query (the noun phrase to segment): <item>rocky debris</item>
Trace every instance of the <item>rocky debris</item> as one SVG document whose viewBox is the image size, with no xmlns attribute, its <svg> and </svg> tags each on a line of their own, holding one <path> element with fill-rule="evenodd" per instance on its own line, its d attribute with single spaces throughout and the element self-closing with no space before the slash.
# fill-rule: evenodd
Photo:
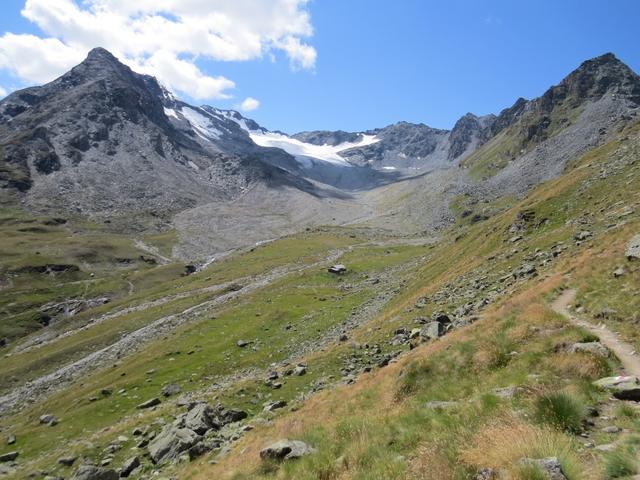
<svg viewBox="0 0 640 480">
<path fill-rule="evenodd" d="M 621 400 L 625 400 L 640 401 L 640 379 L 635 376 L 616 376 L 614 377 L 605 377 L 592 383 L 597 386 L 611 392 L 614 397 Z"/>
<path fill-rule="evenodd" d="M 186 452 L 196 444 L 201 441 L 202 437 L 193 431 L 187 428 L 180 428 L 174 425 L 168 425 L 150 442 L 148 448 L 151 459 L 155 463 L 159 463 L 177 459 L 182 453 Z"/>
<path fill-rule="evenodd" d="M 248 414 L 244 411 L 235 409 L 231 409 L 225 410 L 218 407 L 218 421 L 223 425 L 240 421 L 248 417 Z"/>
<path fill-rule="evenodd" d="M 607 426 L 602 428 L 602 432 L 609 434 L 616 434 L 620 432 L 621 430 L 619 427 L 615 426 Z"/>
<path fill-rule="evenodd" d="M 337 274 L 342 274 L 347 272 L 347 269 L 345 265 L 341 264 L 337 264 L 328 268 L 328 272 L 330 273 Z"/>
<path fill-rule="evenodd" d="M 315 449 L 302 441 L 283 439 L 261 450 L 260 455 L 261 459 L 266 460 L 274 460 L 281 461 L 285 460 L 296 459 L 313 453 Z"/>
<path fill-rule="evenodd" d="M 520 394 L 526 391 L 523 387 L 513 386 L 508 387 L 503 387 L 494 389 L 493 392 L 497 397 L 504 399 L 510 399 L 519 394 Z"/>
<path fill-rule="evenodd" d="M 295 376 L 301 376 L 306 374 L 307 370 L 307 369 L 306 365 L 300 364 L 293 369 L 293 370 L 292 374 Z"/>
<path fill-rule="evenodd" d="M 559 460 L 555 457 L 546 457 L 548 458 L 536 459 L 526 458 L 520 461 L 523 465 L 532 465 L 540 469 L 548 480 L 567 480 L 567 479 L 562 470 Z"/>
<path fill-rule="evenodd" d="M 265 405 L 263 410 L 266 412 L 270 412 L 283 408 L 287 405 L 287 402 L 283 400 L 279 400 L 277 401 L 267 402 Z"/>
<path fill-rule="evenodd" d="M 51 302 L 43 305 L 38 309 L 50 318 L 50 323 L 57 318 L 71 317 L 81 312 L 110 302 L 111 298 L 104 296 L 90 299 L 79 298 L 77 299 L 69 299 L 62 302 Z"/>
<path fill-rule="evenodd" d="M 4 463 L 5 462 L 9 462 L 13 461 L 19 456 L 19 452 L 17 451 L 10 451 L 12 452 L 8 452 L 1 454 L 0 455 L 0 462 Z"/>
<path fill-rule="evenodd" d="M 615 278 L 619 278 L 625 275 L 626 274 L 626 270 L 624 268 L 620 267 L 618 268 L 612 272 L 613 277 Z"/>
<path fill-rule="evenodd" d="M 109 469 L 92 465 L 82 465 L 77 469 L 72 478 L 72 480 L 118 480 L 119 476 L 115 469 Z"/>
<path fill-rule="evenodd" d="M 50 414 L 45 414 L 41 416 L 40 415 L 39 420 L 40 424 L 45 424 L 50 426 L 54 426 L 58 424 L 60 422 L 59 421 L 54 415 Z"/>
<path fill-rule="evenodd" d="M 139 409 L 146 409 L 154 407 L 160 404 L 161 402 L 160 398 L 155 397 L 143 402 L 136 407 Z"/>
<path fill-rule="evenodd" d="M 176 424 L 182 427 L 187 428 L 201 435 L 212 429 L 219 429 L 220 425 L 216 420 L 216 415 L 214 410 L 208 403 L 198 403 L 186 413 L 184 417 L 178 419 Z"/>
<path fill-rule="evenodd" d="M 9 434 L 7 437 L 7 445 L 11 445 L 15 444 L 16 440 L 16 436 L 13 434 Z"/>
<path fill-rule="evenodd" d="M 480 470 L 479 470 L 475 477 L 474 476 L 474 480 L 494 480 L 498 478 L 499 478 L 498 472 L 496 470 L 489 468 L 484 468 Z"/>
<path fill-rule="evenodd" d="M 575 343 L 567 347 L 567 353 L 586 353 L 605 358 L 609 357 L 609 351 L 606 346 L 605 346 L 599 342 L 585 342 L 581 343 Z"/>
<path fill-rule="evenodd" d="M 64 466 L 69 467 L 73 465 L 77 459 L 77 456 L 66 456 L 58 459 L 58 463 Z"/>
<path fill-rule="evenodd" d="M 172 383 L 166 384 L 168 385 L 163 386 L 161 390 L 161 394 L 166 397 L 167 397 L 178 394 L 181 392 L 181 388 L 178 384 Z"/>
<path fill-rule="evenodd" d="M 628 260 L 640 260 L 640 233 L 631 238 L 631 240 L 627 243 L 625 251 L 625 255 Z"/>
<path fill-rule="evenodd" d="M 517 279 L 520 278 L 524 278 L 531 277 L 537 275 L 537 268 L 533 264 L 523 264 L 512 273 L 513 277 Z"/>
<path fill-rule="evenodd" d="M 123 465 L 120 470 L 120 477 L 129 477 L 133 471 L 141 465 L 140 459 L 137 455 L 125 461 Z"/>
<path fill-rule="evenodd" d="M 237 341 L 236 344 L 238 347 L 243 348 L 249 345 L 251 342 L 240 339 L 240 340 Z"/>
<path fill-rule="evenodd" d="M 574 239 L 579 242 L 584 241 L 592 237 L 593 236 L 592 232 L 588 231 L 580 231 L 574 235 Z"/>
</svg>

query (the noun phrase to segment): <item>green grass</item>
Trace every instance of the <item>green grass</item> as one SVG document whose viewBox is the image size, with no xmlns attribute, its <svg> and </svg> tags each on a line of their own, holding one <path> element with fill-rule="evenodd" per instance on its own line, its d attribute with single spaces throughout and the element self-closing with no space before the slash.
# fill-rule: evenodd
<svg viewBox="0 0 640 480">
<path fill-rule="evenodd" d="M 570 394 L 559 392 L 541 396 L 536 402 L 535 409 L 535 417 L 538 422 L 548 424 L 552 426 L 575 434 L 581 432 L 583 427 L 582 423 L 585 417 L 586 410 L 581 401 Z"/>
</svg>

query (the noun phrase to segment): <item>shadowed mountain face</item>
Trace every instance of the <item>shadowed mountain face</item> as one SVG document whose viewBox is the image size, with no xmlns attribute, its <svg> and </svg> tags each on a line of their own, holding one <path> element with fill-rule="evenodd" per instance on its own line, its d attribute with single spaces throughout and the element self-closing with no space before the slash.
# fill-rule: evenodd
<svg viewBox="0 0 640 480">
<path fill-rule="evenodd" d="M 271 164 L 296 164 L 285 152 L 257 147 L 233 121 L 221 139 L 205 139 L 191 125 L 175 122 L 165 114 L 166 105 L 177 102 L 151 77 L 134 73 L 104 49 L 92 50 L 86 60 L 66 74 L 49 84 L 15 92 L 0 102 L 0 185 L 5 196 L 18 193 L 30 207 L 40 210 L 52 209 L 101 217 L 115 217 L 144 212 L 152 216 L 164 217 L 202 203 L 233 198 L 258 181 L 275 186 L 292 184 L 304 190 L 313 190 L 312 185 Z"/>
<path fill-rule="evenodd" d="M 85 61 L 52 83 L 15 92 L 0 102 L 0 195 L 4 201 L 20 202 L 31 210 L 74 214 L 112 221 L 132 229 L 166 225 L 175 215 L 191 211 L 203 214 L 219 235 L 221 223 L 210 219 L 220 211 L 233 218 L 235 205 L 242 205 L 237 217 L 249 215 L 258 240 L 261 236 L 259 225 L 270 211 L 280 219 L 269 227 L 269 237 L 314 222 L 367 222 L 375 218 L 411 210 L 412 231 L 438 226 L 420 218 L 447 210 L 451 192 L 463 191 L 480 200 L 507 192 L 520 193 L 541 181 L 560 174 L 569 158 L 600 144 L 615 127 L 635 120 L 640 100 L 640 77 L 610 53 L 586 62 L 541 97 L 528 101 L 522 98 L 496 116 L 464 115 L 450 131 L 404 122 L 364 132 L 325 131 L 303 132 L 291 136 L 269 131 L 235 111 L 192 106 L 175 98 L 150 76 L 137 74 L 104 49 L 92 49 Z M 418 209 L 405 196 L 427 189 L 431 199 Z M 382 186 L 395 192 L 397 182 L 403 199 L 401 205 L 376 192 Z M 325 206 L 323 200 L 340 199 L 340 211 L 324 215 Z M 438 171 L 450 171 L 446 185 L 428 174 Z M 201 225 L 195 213 L 189 213 L 190 225 Z M 260 206 L 260 215 L 256 217 L 252 205 Z M 224 246 L 232 246 L 235 240 L 227 238 Z"/>
</svg>

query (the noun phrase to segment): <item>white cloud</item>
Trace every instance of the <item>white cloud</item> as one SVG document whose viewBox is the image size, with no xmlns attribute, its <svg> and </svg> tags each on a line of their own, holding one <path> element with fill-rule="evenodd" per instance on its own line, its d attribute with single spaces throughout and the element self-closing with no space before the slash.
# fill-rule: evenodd
<svg viewBox="0 0 640 480">
<path fill-rule="evenodd" d="M 4 98 L 7 95 L 7 91 L 1 86 L 0 87 L 0 98 Z"/>
<path fill-rule="evenodd" d="M 240 104 L 239 109 L 244 112 L 249 112 L 255 110 L 260 107 L 260 101 L 252 97 L 248 97 Z"/>
<path fill-rule="evenodd" d="M 26 82 L 41 83 L 51 80 L 82 60 L 90 48 L 102 46 L 133 67 L 156 76 L 167 86 L 196 98 L 225 98 L 227 90 L 235 86 L 231 80 L 206 74 L 195 63 L 200 58 L 218 61 L 247 61 L 264 57 L 271 58 L 276 51 L 284 52 L 293 68 L 314 69 L 317 52 L 305 40 L 314 34 L 306 0 L 26 0 L 22 15 L 41 29 L 45 35 L 41 37 L 23 34 L 5 33 L 0 39 L 0 66 Z"/>
</svg>

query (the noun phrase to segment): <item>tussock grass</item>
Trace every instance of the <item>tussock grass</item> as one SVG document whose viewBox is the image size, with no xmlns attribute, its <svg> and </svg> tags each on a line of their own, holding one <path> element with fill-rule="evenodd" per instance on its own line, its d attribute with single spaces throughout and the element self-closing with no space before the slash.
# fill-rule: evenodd
<svg viewBox="0 0 640 480">
<path fill-rule="evenodd" d="M 543 458 L 553 456 L 557 456 L 570 479 L 587 478 L 582 476 L 582 471 L 574 442 L 565 434 L 549 427 L 530 424 L 510 414 L 487 425 L 478 431 L 471 441 L 470 445 L 462 451 L 460 458 L 464 462 L 477 468 L 490 468 L 514 472 L 521 460 L 525 458 Z"/>
<path fill-rule="evenodd" d="M 543 395 L 536 400 L 535 405 L 535 417 L 538 422 L 546 424 L 558 429 L 573 433 L 579 433 L 582 429 L 582 422 L 585 417 L 586 409 L 585 405 L 573 395 L 562 392 L 558 392 Z"/>
</svg>

